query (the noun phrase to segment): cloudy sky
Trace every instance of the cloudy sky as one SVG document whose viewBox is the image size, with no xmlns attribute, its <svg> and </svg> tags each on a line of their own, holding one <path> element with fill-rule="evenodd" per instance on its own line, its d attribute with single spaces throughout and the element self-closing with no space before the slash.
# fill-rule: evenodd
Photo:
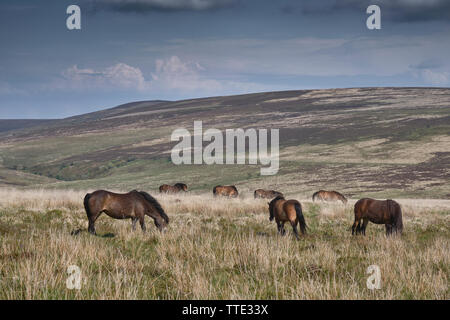
<svg viewBox="0 0 450 320">
<path fill-rule="evenodd" d="M 0 118 L 59 118 L 107 108 L 131 101 L 160 99 L 167 100 L 279 90 L 373 86 L 429 86 L 450 87 L 450 0 L 440 0 L 199 0 L 53 0 L 45 1 L 23 0 L 1 0 L 0 5 Z M 368 30 L 366 26 L 366 9 L 371 3 L 381 6 L 382 30 Z M 81 30 L 67 30 L 66 25 L 66 8 L 73 3 L 79 5 L 82 12 Z"/>
</svg>

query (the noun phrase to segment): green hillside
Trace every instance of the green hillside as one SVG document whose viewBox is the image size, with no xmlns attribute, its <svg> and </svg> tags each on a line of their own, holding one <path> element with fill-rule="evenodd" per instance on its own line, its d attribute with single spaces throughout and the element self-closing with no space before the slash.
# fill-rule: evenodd
<svg viewBox="0 0 450 320">
<path fill-rule="evenodd" d="M 241 189 L 250 191 L 256 187 L 269 187 L 283 191 L 308 194 L 318 189 L 337 189 L 351 196 L 450 198 L 450 88 L 355 88 L 351 89 L 310 90 L 259 93 L 253 94 L 174 101 L 160 101 L 136 102 L 101 111 L 60 120 L 48 120 L 23 126 L 12 124 L 11 120 L 0 120 L 0 185 L 27 188 L 121 189 L 126 190 L 137 188 L 153 191 L 161 184 L 182 181 L 190 185 L 192 190 L 199 192 L 210 191 L 215 184 L 235 184 Z M 276 176 L 261 176 L 259 166 L 251 165 L 174 165 L 170 160 L 170 151 L 176 143 L 169 140 L 173 129 L 184 127 L 192 132 L 194 119 L 203 121 L 203 128 L 233 129 L 238 128 L 280 128 L 280 170 Z"/>
</svg>

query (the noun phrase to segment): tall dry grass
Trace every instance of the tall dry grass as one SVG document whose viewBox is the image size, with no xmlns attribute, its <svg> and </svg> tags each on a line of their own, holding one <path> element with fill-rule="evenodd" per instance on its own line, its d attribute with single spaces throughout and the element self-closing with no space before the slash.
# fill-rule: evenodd
<svg viewBox="0 0 450 320">
<path fill-rule="evenodd" d="M 86 233 L 87 221 L 82 201 L 86 192 L 69 190 L 30 190 L 0 189 L 0 299 L 448 299 L 450 203 L 444 200 L 418 200 L 400 199 L 403 208 L 405 231 L 402 237 L 385 238 L 383 227 L 369 224 L 366 237 L 351 237 L 353 199 L 347 205 L 328 203 L 314 203 L 293 193 L 289 198 L 298 198 L 302 203 L 310 234 L 296 242 L 289 227 L 285 237 L 277 236 L 275 224 L 268 221 L 267 200 L 256 200 L 244 194 L 237 199 L 214 199 L 211 194 L 193 194 L 173 196 L 155 194 L 172 220 L 166 233 L 160 234 L 147 217 L 148 232 L 144 234 L 138 229 L 133 233 L 130 220 L 115 220 L 103 215 L 96 223 L 98 237 Z M 68 265 L 77 265 L 82 273 L 81 290 L 69 290 L 66 286 Z M 379 265 L 381 272 L 381 290 L 369 290 L 366 285 L 368 265 Z M 71 234 L 76 230 L 81 230 L 79 234 Z"/>
</svg>

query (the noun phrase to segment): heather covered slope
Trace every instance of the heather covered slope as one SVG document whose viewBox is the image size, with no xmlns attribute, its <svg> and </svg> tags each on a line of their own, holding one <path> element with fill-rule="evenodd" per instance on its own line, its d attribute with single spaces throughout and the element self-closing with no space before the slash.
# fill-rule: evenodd
<svg viewBox="0 0 450 320">
<path fill-rule="evenodd" d="M 215 97 L 168 102 L 162 101 L 137 102 L 89 114 L 49 122 L 16 130 L 0 130 L 0 173 L 0 184 L 35 187 L 106 188 L 124 189 L 139 188 L 151 191 L 163 183 L 172 183 L 181 178 L 196 192 L 209 191 L 213 185 L 231 183 L 241 188 L 264 186 L 287 192 L 308 194 L 319 188 L 334 188 L 352 196 L 449 198 L 450 128 L 450 88 L 354 88 L 273 92 L 221 97 Z M 194 120 L 202 120 L 204 129 L 211 128 L 280 128 L 280 170 L 277 176 L 262 177 L 258 166 L 212 166 L 202 165 L 176 166 L 170 162 L 170 151 L 176 143 L 170 141 L 171 132 L 176 128 L 184 127 L 192 131 Z"/>
</svg>

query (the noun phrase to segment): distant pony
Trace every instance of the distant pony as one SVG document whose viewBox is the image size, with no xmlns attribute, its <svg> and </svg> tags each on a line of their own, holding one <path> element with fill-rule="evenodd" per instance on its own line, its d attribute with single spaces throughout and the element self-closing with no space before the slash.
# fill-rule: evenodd
<svg viewBox="0 0 450 320">
<path fill-rule="evenodd" d="M 303 235 L 306 234 L 306 229 L 307 227 L 302 211 L 301 203 L 296 200 L 286 200 L 284 197 L 278 196 L 269 203 L 269 220 L 271 221 L 275 220 L 277 224 L 278 234 L 285 235 L 284 223 L 289 221 L 293 229 L 294 234 L 297 239 L 299 239 L 299 233 L 298 235 L 297 225 L 300 224 L 300 229 Z"/>
<path fill-rule="evenodd" d="M 352 235 L 357 234 L 361 234 L 365 235 L 365 230 L 368 223 L 370 221 L 376 224 L 385 224 L 386 234 L 388 236 L 394 233 L 398 233 L 401 234 L 403 229 L 402 216 L 402 211 L 400 205 L 395 201 L 390 199 L 386 200 L 377 200 L 368 198 L 364 198 L 357 201 L 354 207 L 355 220 L 352 229 Z M 361 219 L 363 222 L 361 225 Z"/>
<path fill-rule="evenodd" d="M 343 201 L 341 202 L 345 204 L 347 203 L 347 199 L 340 193 L 336 191 L 331 191 L 319 190 L 313 194 L 312 199 L 315 203 L 316 200 L 327 201 Z"/>
<path fill-rule="evenodd" d="M 156 226 L 161 232 L 168 225 L 169 219 L 158 201 L 146 192 L 134 190 L 124 194 L 120 194 L 102 190 L 98 190 L 94 192 L 86 194 L 84 201 L 84 205 L 87 215 L 89 223 L 88 231 L 92 234 L 96 234 L 94 223 L 103 212 L 109 216 L 116 219 L 132 219 L 132 229 L 135 230 L 136 222 L 139 220 L 142 231 L 145 232 L 146 230 L 144 219 L 145 215 L 152 217 Z"/>
<path fill-rule="evenodd" d="M 284 195 L 280 192 L 274 190 L 270 190 L 258 189 L 254 191 L 254 197 L 255 199 L 260 198 L 272 199 L 278 196 L 284 197 L 282 196 Z"/>
<path fill-rule="evenodd" d="M 188 190 L 188 188 L 186 184 L 182 183 L 176 183 L 176 184 L 172 186 L 170 185 L 164 184 L 159 187 L 160 194 L 161 193 L 178 193 L 182 191 L 187 192 Z"/>
<path fill-rule="evenodd" d="M 230 186 L 224 186 L 218 185 L 220 186 L 215 186 L 213 189 L 213 195 L 216 196 L 232 197 L 234 198 L 238 197 L 239 194 L 237 189 L 234 185 Z"/>
</svg>

